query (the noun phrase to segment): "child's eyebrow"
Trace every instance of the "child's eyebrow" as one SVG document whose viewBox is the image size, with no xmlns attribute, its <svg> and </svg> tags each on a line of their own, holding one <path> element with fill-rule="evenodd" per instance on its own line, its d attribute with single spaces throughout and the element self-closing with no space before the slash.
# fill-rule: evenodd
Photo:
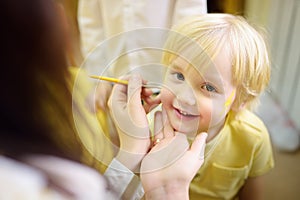
<svg viewBox="0 0 300 200">
<path fill-rule="evenodd" d="M 184 68 L 183 64 L 178 63 L 178 61 L 173 61 L 170 66 L 172 69 L 177 70 L 184 70 L 185 66 Z"/>
<path fill-rule="evenodd" d="M 181 70 L 183 69 L 179 66 L 173 63 L 170 65 L 170 67 L 171 69 L 176 70 Z"/>
</svg>

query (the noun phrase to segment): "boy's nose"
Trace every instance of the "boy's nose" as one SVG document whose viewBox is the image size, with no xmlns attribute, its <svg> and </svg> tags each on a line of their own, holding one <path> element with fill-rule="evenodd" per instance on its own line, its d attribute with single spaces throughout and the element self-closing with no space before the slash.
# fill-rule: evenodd
<svg viewBox="0 0 300 200">
<path fill-rule="evenodd" d="M 196 103 L 196 99 L 193 91 L 191 87 L 183 87 L 178 90 L 177 98 L 181 103 L 189 105 L 195 105 Z"/>
</svg>

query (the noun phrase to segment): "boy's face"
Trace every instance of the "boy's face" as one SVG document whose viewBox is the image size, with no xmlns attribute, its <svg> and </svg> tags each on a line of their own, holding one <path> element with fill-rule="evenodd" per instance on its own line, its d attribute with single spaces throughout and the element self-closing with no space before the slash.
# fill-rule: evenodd
<svg viewBox="0 0 300 200">
<path fill-rule="evenodd" d="M 221 130 L 227 114 L 234 101 L 236 88 L 232 83 L 231 63 L 227 52 L 221 53 L 209 64 L 205 64 L 205 66 L 198 66 L 194 67 L 181 57 L 176 57 L 171 63 L 166 73 L 165 80 L 165 86 L 161 92 L 161 101 L 171 124 L 176 131 L 192 136 L 203 131 L 208 132 L 209 137 L 212 133 L 211 137 Z"/>
</svg>

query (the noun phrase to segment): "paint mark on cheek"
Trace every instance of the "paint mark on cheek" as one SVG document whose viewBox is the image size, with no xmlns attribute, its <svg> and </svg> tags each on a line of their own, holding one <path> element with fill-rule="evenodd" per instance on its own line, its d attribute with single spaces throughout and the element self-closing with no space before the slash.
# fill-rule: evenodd
<svg viewBox="0 0 300 200">
<path fill-rule="evenodd" d="M 226 112 L 233 102 L 235 94 L 235 90 L 233 90 L 225 102 L 223 106 L 223 109 L 220 111 L 219 116 L 221 116 Z"/>
<path fill-rule="evenodd" d="M 232 103 L 234 98 L 235 92 L 235 90 L 233 90 L 230 95 L 227 99 L 224 105 L 225 110 L 225 112 L 228 108 Z"/>
</svg>

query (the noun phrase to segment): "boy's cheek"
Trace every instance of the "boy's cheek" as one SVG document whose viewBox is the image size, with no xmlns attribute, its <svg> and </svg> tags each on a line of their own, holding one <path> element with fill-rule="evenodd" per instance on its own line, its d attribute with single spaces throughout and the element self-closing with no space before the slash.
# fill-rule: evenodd
<svg viewBox="0 0 300 200">
<path fill-rule="evenodd" d="M 165 103 L 173 99 L 172 95 L 173 96 L 174 96 L 168 89 L 164 88 L 163 88 L 160 93 L 161 102 L 164 104 Z"/>
<path fill-rule="evenodd" d="M 225 120 L 226 116 L 229 111 L 229 109 L 225 106 L 224 101 L 213 101 L 211 105 L 211 114 L 210 118 L 211 122 L 210 122 L 212 126 L 219 123 L 224 120 Z"/>
</svg>

